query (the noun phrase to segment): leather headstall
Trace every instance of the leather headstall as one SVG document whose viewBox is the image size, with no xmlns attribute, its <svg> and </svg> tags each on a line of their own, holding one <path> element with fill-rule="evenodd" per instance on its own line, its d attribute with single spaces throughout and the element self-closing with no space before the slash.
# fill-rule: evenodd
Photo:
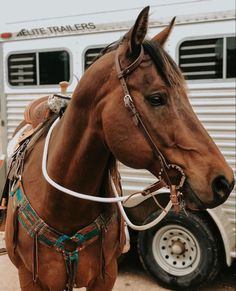
<svg viewBox="0 0 236 291">
<path fill-rule="evenodd" d="M 184 202 L 182 198 L 182 194 L 179 190 L 183 185 L 186 178 L 185 174 L 183 170 L 180 166 L 173 164 L 169 164 L 155 143 L 143 121 L 135 105 L 135 103 L 129 91 L 125 78 L 135 70 L 139 66 L 143 59 L 144 55 L 144 49 L 141 45 L 140 53 L 136 60 L 127 67 L 122 70 L 119 59 L 119 46 L 116 52 L 115 62 L 116 66 L 117 74 L 124 92 L 124 104 L 130 113 L 133 121 L 136 126 L 140 125 L 142 129 L 145 138 L 151 147 L 155 158 L 159 159 L 161 165 L 161 169 L 158 177 L 159 181 L 151 185 L 140 193 L 147 195 L 155 190 L 156 191 L 164 187 L 168 187 L 170 190 L 170 199 L 172 202 L 175 212 L 179 212 L 180 210 L 184 208 Z M 179 185 L 172 185 L 172 183 L 167 170 L 171 169 L 172 168 L 178 171 L 181 175 Z"/>
</svg>

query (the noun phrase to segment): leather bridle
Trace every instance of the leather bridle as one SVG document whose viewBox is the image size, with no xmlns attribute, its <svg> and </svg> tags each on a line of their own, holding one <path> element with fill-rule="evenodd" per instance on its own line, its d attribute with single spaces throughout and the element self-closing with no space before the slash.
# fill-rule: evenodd
<svg viewBox="0 0 236 291">
<path fill-rule="evenodd" d="M 180 191 L 185 181 L 186 177 L 184 171 L 180 166 L 173 164 L 169 164 L 153 140 L 135 105 L 135 103 L 129 91 L 125 78 L 137 68 L 143 60 L 144 54 L 144 49 L 142 46 L 140 53 L 136 60 L 123 70 L 121 68 L 119 60 L 119 47 L 117 50 L 115 59 L 117 74 L 124 92 L 124 102 L 125 106 L 129 111 L 136 126 L 140 125 L 145 138 L 149 144 L 155 157 L 160 160 L 161 168 L 158 177 L 159 180 L 142 191 L 131 194 L 127 196 L 120 196 L 111 173 L 109 173 L 111 186 L 115 197 L 103 197 L 86 194 L 71 190 L 59 184 L 48 175 L 47 168 L 47 161 L 50 138 L 54 128 L 60 120 L 60 116 L 55 120 L 48 131 L 45 141 L 42 160 L 42 172 L 44 177 L 49 184 L 58 190 L 72 196 L 77 198 L 96 202 L 109 203 L 117 203 L 123 217 L 127 225 L 133 229 L 138 230 L 145 230 L 152 227 L 161 221 L 171 208 L 173 204 L 174 211 L 178 212 L 182 209 L 185 210 L 184 206 L 185 206 L 182 193 Z M 133 196 L 137 197 L 144 194 L 147 198 L 152 197 L 156 203 L 163 211 L 151 222 L 141 225 L 136 225 L 131 222 L 125 212 L 123 202 L 125 202 Z M 164 187 L 170 188 L 170 200 L 164 209 L 158 202 L 155 195 L 162 193 L 160 189 Z M 181 175 L 180 181 L 178 185 L 173 185 L 168 173 L 169 169 L 176 169 Z"/>
<path fill-rule="evenodd" d="M 127 68 L 121 69 L 119 58 L 119 46 L 116 51 L 115 62 L 117 74 L 124 92 L 124 104 L 130 113 L 133 121 L 136 126 L 140 126 L 146 140 L 149 144 L 152 150 L 154 157 L 160 160 L 161 168 L 158 177 L 159 180 L 141 192 L 144 195 L 150 194 L 151 192 L 156 191 L 164 187 L 168 187 L 170 190 L 170 198 L 173 205 L 175 211 L 179 212 L 181 208 L 184 208 L 184 202 L 182 198 L 183 196 L 180 190 L 182 188 L 186 178 L 186 176 L 183 170 L 180 166 L 173 164 L 169 164 L 155 143 L 143 121 L 138 111 L 134 101 L 129 91 L 125 78 L 134 71 L 138 68 L 142 61 L 144 56 L 144 49 L 142 45 L 141 46 L 139 55 Z M 180 172 L 181 176 L 180 181 L 178 185 L 173 185 L 169 176 L 168 170 L 174 169 Z"/>
</svg>

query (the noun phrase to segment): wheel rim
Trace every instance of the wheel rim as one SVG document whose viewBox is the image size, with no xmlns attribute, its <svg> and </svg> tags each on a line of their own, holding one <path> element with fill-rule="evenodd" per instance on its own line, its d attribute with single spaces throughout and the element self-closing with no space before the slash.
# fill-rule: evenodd
<svg viewBox="0 0 236 291">
<path fill-rule="evenodd" d="M 180 226 L 174 225 L 169 225 L 163 227 L 157 231 L 153 239 L 152 248 L 153 254 L 155 259 L 160 267 L 164 270 L 170 274 L 177 276 L 181 276 L 190 274 L 195 270 L 199 263 L 201 254 L 199 245 L 195 236 L 185 228 Z"/>
</svg>

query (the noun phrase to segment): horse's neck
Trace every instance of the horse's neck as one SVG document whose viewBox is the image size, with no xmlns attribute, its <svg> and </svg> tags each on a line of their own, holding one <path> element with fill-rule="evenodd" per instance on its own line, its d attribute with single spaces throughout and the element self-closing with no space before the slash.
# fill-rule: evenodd
<svg viewBox="0 0 236 291">
<path fill-rule="evenodd" d="M 54 176 L 57 181 L 62 182 L 67 187 L 92 195 L 98 195 L 108 164 L 110 153 L 103 139 L 101 113 L 104 106 L 103 98 L 107 93 L 109 86 L 106 81 L 110 74 L 96 74 L 96 69 L 86 75 L 82 79 L 74 92 L 72 100 L 65 113 L 60 123 L 55 129 L 52 136 L 49 151 L 48 168 L 49 172 Z M 96 86 L 93 86 L 95 76 L 96 78 Z M 110 61 L 111 65 L 114 63 Z M 50 148 L 52 151 L 50 155 Z"/>
<path fill-rule="evenodd" d="M 109 159 L 109 152 L 105 146 L 99 135 L 91 124 L 90 117 L 86 109 L 76 108 L 77 104 L 72 102 L 58 126 L 54 129 L 49 146 L 49 153 L 47 165 L 48 172 L 51 177 L 60 184 L 72 190 L 91 195 L 105 195 L 100 192 L 103 186 L 104 181 L 107 177 L 107 170 Z M 85 225 L 103 211 L 103 205 L 78 199 L 65 194 L 63 195 L 50 186 L 47 195 L 47 210 L 49 216 L 57 216 L 59 212 L 66 216 L 63 220 L 71 221 L 72 225 L 74 224 L 78 226 L 78 218 L 79 216 L 81 226 Z"/>
<path fill-rule="evenodd" d="M 96 69 L 87 71 L 74 92 L 72 100 L 60 122 L 53 130 L 49 145 L 47 168 L 48 174 L 58 183 L 66 187 L 75 191 L 91 195 L 107 196 L 108 192 L 103 191 L 109 183 L 108 176 L 108 166 L 110 157 L 110 153 L 103 140 L 102 133 L 102 123 L 101 118 L 104 105 L 103 98 L 110 89 L 110 83 L 105 81 L 111 74 L 113 63 L 112 57 L 109 65 L 106 69 L 107 75 L 99 71 L 105 66 L 98 64 Z M 50 223 L 50 225 L 58 230 L 72 232 L 88 224 L 92 221 L 102 212 L 108 208 L 111 212 L 113 205 L 108 207 L 103 203 L 90 202 L 72 197 L 59 191 L 47 183 L 42 174 L 41 167 L 42 149 L 44 145 L 43 138 L 36 143 L 33 151 L 27 160 L 25 164 L 23 176 L 23 182 L 26 193 L 32 205 L 44 220 Z"/>
<path fill-rule="evenodd" d="M 98 135 L 93 129 L 83 125 L 84 121 L 80 119 L 80 115 L 78 115 L 77 120 L 69 117 L 70 121 L 64 119 L 53 134 L 49 147 L 49 155 L 47 168 L 49 172 L 57 181 L 62 182 L 65 187 L 72 188 L 79 190 L 82 192 L 89 192 L 91 195 L 96 194 L 100 187 L 101 180 L 105 169 L 107 165 L 107 161 L 109 153 L 103 144 Z M 87 184 L 86 182 L 91 181 Z"/>
</svg>

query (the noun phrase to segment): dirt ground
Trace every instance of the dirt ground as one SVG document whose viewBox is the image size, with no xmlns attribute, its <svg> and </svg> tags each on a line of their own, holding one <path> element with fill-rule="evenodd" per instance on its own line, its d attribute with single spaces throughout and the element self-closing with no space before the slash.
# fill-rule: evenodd
<svg viewBox="0 0 236 291">
<path fill-rule="evenodd" d="M 120 264 L 119 269 L 119 275 L 115 284 L 113 291 L 156 291 L 175 290 L 173 289 L 165 289 L 159 286 L 151 277 L 146 274 L 141 265 L 138 258 L 135 248 L 133 247 L 131 251 L 126 255 Z M 7 255 L 0 255 L 0 291 L 20 291 L 18 279 L 16 269 L 8 259 Z M 209 286 L 204 287 L 199 289 L 198 291 L 236 291 L 236 261 L 233 265 L 229 268 L 225 267 L 215 281 Z M 85 288 L 81 288 L 79 289 L 73 289 L 76 291 L 85 291 Z"/>
<path fill-rule="evenodd" d="M 155 282 L 148 277 L 139 267 L 132 271 L 129 267 L 127 270 L 125 264 L 127 264 L 126 260 L 122 263 L 120 273 L 117 280 L 113 291 L 142 291 L 147 289 L 149 291 L 161 291 L 168 290 L 158 286 Z M 0 258 L 0 291 L 20 291 L 19 282 L 18 283 L 17 273 L 15 267 L 11 263 L 6 255 L 2 255 Z M 76 291 L 85 291 L 85 288 L 81 288 L 79 289 L 73 289 Z"/>
</svg>

